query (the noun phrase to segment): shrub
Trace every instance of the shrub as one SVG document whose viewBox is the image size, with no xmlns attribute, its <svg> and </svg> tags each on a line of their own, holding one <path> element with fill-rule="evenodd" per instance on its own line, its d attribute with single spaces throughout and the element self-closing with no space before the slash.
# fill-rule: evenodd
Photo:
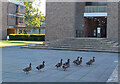
<svg viewBox="0 0 120 84">
<path fill-rule="evenodd" d="M 30 41 L 45 41 L 45 34 L 31 34 L 33 35 L 27 34 L 10 34 L 9 36 L 9 40 L 17 40 Z"/>
</svg>

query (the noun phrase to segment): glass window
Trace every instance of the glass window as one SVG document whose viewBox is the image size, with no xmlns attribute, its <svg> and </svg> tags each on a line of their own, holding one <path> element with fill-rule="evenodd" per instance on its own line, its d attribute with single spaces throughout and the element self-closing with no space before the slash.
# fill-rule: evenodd
<svg viewBox="0 0 120 84">
<path fill-rule="evenodd" d="M 86 2 L 86 6 L 97 6 L 95 5 L 99 6 L 102 6 L 107 5 L 107 2 Z"/>
<path fill-rule="evenodd" d="M 23 23 L 23 18 L 20 18 L 20 19 L 19 23 Z"/>
</svg>

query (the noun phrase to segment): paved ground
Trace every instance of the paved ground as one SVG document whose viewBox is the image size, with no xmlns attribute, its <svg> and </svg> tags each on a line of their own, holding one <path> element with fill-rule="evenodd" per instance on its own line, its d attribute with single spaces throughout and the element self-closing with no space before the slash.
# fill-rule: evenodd
<svg viewBox="0 0 120 84">
<path fill-rule="evenodd" d="M 117 66 L 109 78 L 107 82 L 118 82 L 118 66 Z"/>
<path fill-rule="evenodd" d="M 118 54 L 116 53 L 111 53 L 93 52 L 86 52 L 68 51 L 63 51 L 49 50 L 25 49 L 21 49 L 18 47 L 7 47 L 9 48 L 4 48 L 2 49 L 3 55 L 3 76 L 3 82 L 106 82 L 116 67 L 116 66 L 118 63 Z M 71 59 L 71 67 L 66 70 L 68 71 L 64 71 L 61 69 L 57 70 L 54 66 L 62 58 L 64 62 L 69 58 Z M 83 57 L 83 61 L 82 66 L 76 66 L 72 64 L 72 62 L 77 56 L 81 56 Z M 25 66 L 26 68 L 31 61 L 32 65 L 32 71 L 29 73 L 31 74 L 26 75 L 22 70 Z M 35 68 L 37 65 L 41 64 L 44 59 L 46 63 L 45 69 L 42 70 L 42 72 L 37 71 Z M 85 61 L 86 62 L 91 58 L 93 57 L 94 55 L 96 58 L 96 62 L 91 66 L 90 67 L 85 65 Z"/>
</svg>

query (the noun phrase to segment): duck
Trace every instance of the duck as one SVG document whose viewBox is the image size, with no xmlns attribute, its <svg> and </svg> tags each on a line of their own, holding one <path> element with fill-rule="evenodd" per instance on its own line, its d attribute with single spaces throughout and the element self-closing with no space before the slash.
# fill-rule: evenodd
<svg viewBox="0 0 120 84">
<path fill-rule="evenodd" d="M 91 58 L 89 62 L 86 62 L 86 65 L 91 65 L 92 64 L 92 60 Z"/>
<path fill-rule="evenodd" d="M 61 58 L 60 63 L 56 64 L 57 70 L 59 66 L 61 69 L 62 64 L 62 60 Z"/>
<path fill-rule="evenodd" d="M 26 74 L 30 73 L 28 72 L 31 71 L 32 67 L 31 68 L 31 64 L 30 62 L 29 67 L 24 68 L 23 71 L 27 73 Z"/>
<path fill-rule="evenodd" d="M 94 58 L 93 56 L 92 63 L 95 62 L 95 56 Z"/>
<path fill-rule="evenodd" d="M 80 61 L 78 61 L 77 60 L 76 65 L 81 65 L 82 61 L 82 57 L 81 56 Z"/>
<path fill-rule="evenodd" d="M 70 67 L 70 59 L 68 59 L 67 62 L 66 61 L 63 65 Z"/>
<path fill-rule="evenodd" d="M 76 60 L 73 61 L 73 62 L 75 65 L 77 61 L 78 62 L 80 57 L 78 56 Z"/>
<path fill-rule="evenodd" d="M 64 70 L 65 72 L 66 70 L 69 66 L 67 65 L 64 65 L 62 67 Z"/>
<path fill-rule="evenodd" d="M 45 64 L 45 62 L 44 60 L 42 65 L 38 65 L 36 68 L 36 69 L 40 70 L 41 73 L 41 68 L 42 70 L 45 66 L 44 62 Z"/>
</svg>

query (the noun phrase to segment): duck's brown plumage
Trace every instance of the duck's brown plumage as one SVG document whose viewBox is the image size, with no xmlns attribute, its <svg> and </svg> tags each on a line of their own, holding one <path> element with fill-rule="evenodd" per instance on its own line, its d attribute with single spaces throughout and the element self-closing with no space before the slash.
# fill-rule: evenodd
<svg viewBox="0 0 120 84">
<path fill-rule="evenodd" d="M 31 64 L 30 62 L 29 67 L 24 68 L 23 71 L 27 73 L 30 73 L 28 72 L 32 69 Z"/>
<path fill-rule="evenodd" d="M 57 70 L 58 68 L 59 66 L 61 69 L 62 63 L 62 58 L 60 62 L 61 63 L 56 64 Z"/>
<path fill-rule="evenodd" d="M 92 63 L 92 59 L 90 59 L 90 61 L 85 64 L 87 65 L 91 65 Z"/>
<path fill-rule="evenodd" d="M 82 57 L 81 56 L 80 61 L 78 61 L 77 60 L 76 65 L 81 65 L 82 61 Z"/>
<path fill-rule="evenodd" d="M 69 67 L 64 65 L 63 65 L 62 67 L 64 70 L 64 71 Z"/>
<path fill-rule="evenodd" d="M 68 59 L 67 62 L 66 61 L 63 65 L 70 67 L 70 59 Z"/>
<path fill-rule="evenodd" d="M 44 68 L 45 67 L 44 63 L 46 62 L 44 61 L 43 60 L 43 64 L 36 67 L 36 69 L 38 69 L 39 70 Z"/>
<path fill-rule="evenodd" d="M 80 57 L 76 57 L 78 58 L 72 62 L 75 64 L 79 61 L 79 59 Z"/>
</svg>

